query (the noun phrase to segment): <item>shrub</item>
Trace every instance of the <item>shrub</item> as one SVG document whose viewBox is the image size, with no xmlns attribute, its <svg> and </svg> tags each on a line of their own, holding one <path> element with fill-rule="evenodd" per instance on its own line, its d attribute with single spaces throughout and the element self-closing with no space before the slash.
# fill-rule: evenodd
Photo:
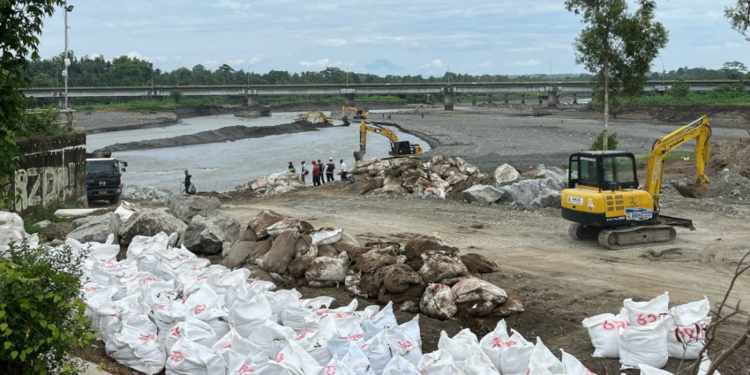
<svg viewBox="0 0 750 375">
<path fill-rule="evenodd" d="M 679 81 L 671 87 L 669 93 L 672 97 L 679 98 L 686 98 L 690 93 L 690 87 L 687 83 L 683 81 Z"/>
<path fill-rule="evenodd" d="M 608 137 L 608 145 L 607 150 L 616 150 L 619 144 L 616 133 L 609 133 L 607 139 Z M 600 132 L 591 147 L 591 150 L 603 150 L 604 131 Z"/>
<path fill-rule="evenodd" d="M 95 338 L 84 315 L 85 306 L 80 298 L 81 282 L 81 265 L 84 254 L 75 254 L 68 246 L 54 251 L 40 247 L 33 247 L 25 243 L 12 244 L 7 251 L 0 252 L 0 374 L 73 374 L 80 370 L 69 354 L 74 349 L 83 347 Z"/>
</svg>

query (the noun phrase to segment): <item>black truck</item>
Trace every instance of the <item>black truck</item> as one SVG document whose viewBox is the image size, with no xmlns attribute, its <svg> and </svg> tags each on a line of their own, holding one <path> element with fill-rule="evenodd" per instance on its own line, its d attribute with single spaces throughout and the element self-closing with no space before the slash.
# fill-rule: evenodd
<svg viewBox="0 0 750 375">
<path fill-rule="evenodd" d="M 87 155 L 86 164 L 86 183 L 87 199 L 89 203 L 96 201 L 107 201 L 111 203 L 116 203 L 119 199 L 123 189 L 122 178 L 122 173 L 126 171 L 127 163 L 113 158 L 112 159 L 111 154 L 94 154 Z"/>
</svg>

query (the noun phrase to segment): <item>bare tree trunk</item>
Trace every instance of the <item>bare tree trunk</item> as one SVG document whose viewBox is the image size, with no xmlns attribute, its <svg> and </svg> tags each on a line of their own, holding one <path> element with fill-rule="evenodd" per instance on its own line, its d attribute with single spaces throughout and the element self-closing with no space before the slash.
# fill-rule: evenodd
<svg viewBox="0 0 750 375">
<path fill-rule="evenodd" d="M 609 116 L 609 65 L 608 56 L 605 56 L 604 69 L 603 67 L 604 81 L 604 125 L 602 147 L 604 151 L 608 151 L 608 138 Z"/>
</svg>

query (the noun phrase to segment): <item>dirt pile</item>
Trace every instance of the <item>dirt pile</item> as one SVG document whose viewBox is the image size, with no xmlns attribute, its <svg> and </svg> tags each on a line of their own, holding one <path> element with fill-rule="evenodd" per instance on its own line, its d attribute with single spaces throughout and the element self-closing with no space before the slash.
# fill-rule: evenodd
<svg viewBox="0 0 750 375">
<path fill-rule="evenodd" d="M 735 142 L 726 142 L 714 144 L 711 159 L 709 166 L 710 182 L 708 186 L 696 192 L 689 177 L 684 177 L 672 183 L 681 195 L 692 198 L 711 197 L 736 201 L 745 201 L 750 200 L 750 163 L 750 139 L 743 139 Z"/>
<path fill-rule="evenodd" d="M 240 236 L 241 240 L 226 254 L 223 265 L 233 268 L 245 267 L 266 280 L 293 286 L 330 287 L 344 287 L 354 296 L 376 300 L 384 304 L 392 301 L 400 311 L 417 312 L 440 319 L 447 319 L 456 316 L 474 317 L 507 316 L 524 310 L 518 300 L 511 297 L 500 287 L 480 279 L 473 274 L 497 272 L 498 267 L 494 262 L 473 253 L 459 257 L 459 250 L 434 237 L 414 235 L 399 242 L 374 241 L 362 244 L 359 240 L 345 233 L 343 229 L 326 228 L 316 229 L 307 222 L 270 211 L 263 211 L 249 222 Z"/>
<path fill-rule="evenodd" d="M 328 127 L 331 125 L 320 123 L 297 122 L 289 124 L 270 126 L 248 127 L 240 125 L 232 126 L 185 135 L 173 137 L 122 143 L 120 143 L 105 147 L 96 152 L 112 152 L 136 150 L 164 148 L 233 141 L 250 138 L 259 138 L 268 136 L 298 133 L 318 130 L 321 128 Z"/>
<path fill-rule="evenodd" d="M 414 158 L 400 158 L 365 161 L 359 162 L 353 172 L 355 179 L 354 190 L 359 194 L 408 194 L 417 196 L 421 198 L 430 198 L 445 199 L 450 196 L 460 198 L 463 191 L 472 186 L 486 182 L 491 178 L 484 174 L 476 167 L 466 162 L 462 158 L 456 157 L 434 156 L 427 161 Z"/>
</svg>

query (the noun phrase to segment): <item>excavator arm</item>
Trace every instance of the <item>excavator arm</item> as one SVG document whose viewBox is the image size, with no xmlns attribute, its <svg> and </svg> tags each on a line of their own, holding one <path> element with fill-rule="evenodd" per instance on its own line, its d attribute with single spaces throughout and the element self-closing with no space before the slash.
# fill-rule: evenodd
<svg viewBox="0 0 750 375">
<path fill-rule="evenodd" d="M 361 160 L 366 153 L 367 143 L 367 136 L 369 132 L 381 135 L 387 138 L 390 142 L 392 148 L 391 155 L 398 155 L 407 154 L 407 152 L 402 153 L 398 153 L 398 150 L 393 146 L 402 143 L 409 143 L 407 142 L 400 142 L 398 135 L 388 128 L 366 123 L 363 118 L 360 123 L 359 138 L 359 151 L 354 153 L 355 160 Z M 409 149 L 408 154 L 418 155 L 422 153 L 422 148 L 418 145 L 406 145 Z"/>
<path fill-rule="evenodd" d="M 676 130 L 657 140 L 653 145 L 648 162 L 646 180 L 646 189 L 652 196 L 657 207 L 662 188 L 663 176 L 663 166 L 664 158 L 675 149 L 689 141 L 696 140 L 695 158 L 696 178 L 696 187 L 704 187 L 708 184 L 709 180 L 705 172 L 705 167 L 709 157 L 710 149 L 711 126 L 709 117 L 704 115 L 699 119 Z"/>
</svg>

